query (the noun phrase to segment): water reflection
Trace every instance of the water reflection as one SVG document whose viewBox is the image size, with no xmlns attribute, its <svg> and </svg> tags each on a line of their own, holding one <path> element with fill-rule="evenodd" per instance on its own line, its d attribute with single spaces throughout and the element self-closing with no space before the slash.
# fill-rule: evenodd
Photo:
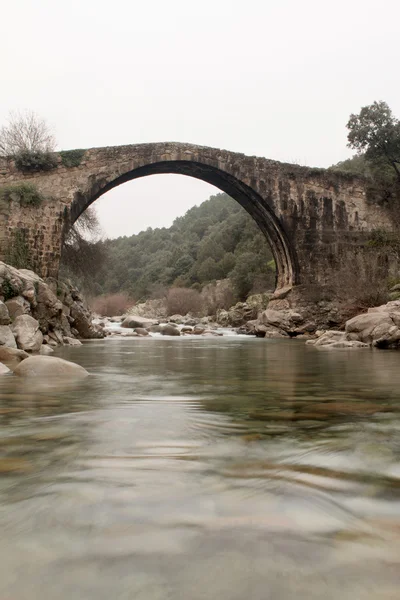
<svg viewBox="0 0 400 600">
<path fill-rule="evenodd" d="M 399 356 L 396 352 L 362 351 L 319 352 L 296 341 L 269 341 L 249 338 L 209 339 L 115 339 L 59 351 L 62 356 L 80 363 L 94 375 L 81 383 L 60 389 L 28 384 L 7 377 L 1 378 L 0 423 L 0 598 L 21 599 L 86 598 L 133 598 L 238 599 L 348 597 L 366 599 L 398 597 L 400 534 Z"/>
</svg>

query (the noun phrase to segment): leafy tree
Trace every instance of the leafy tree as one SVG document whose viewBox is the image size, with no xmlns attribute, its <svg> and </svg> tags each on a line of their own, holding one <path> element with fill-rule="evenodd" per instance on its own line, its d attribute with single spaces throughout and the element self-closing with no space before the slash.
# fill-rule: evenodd
<svg viewBox="0 0 400 600">
<path fill-rule="evenodd" d="M 348 137 L 348 146 L 357 150 L 359 154 L 364 153 L 365 159 L 371 162 L 390 166 L 393 170 L 396 177 L 400 182 L 400 122 L 393 114 L 387 103 L 382 101 L 378 102 L 375 101 L 373 104 L 363 107 L 359 114 L 351 114 L 347 126 L 349 130 Z"/>
</svg>

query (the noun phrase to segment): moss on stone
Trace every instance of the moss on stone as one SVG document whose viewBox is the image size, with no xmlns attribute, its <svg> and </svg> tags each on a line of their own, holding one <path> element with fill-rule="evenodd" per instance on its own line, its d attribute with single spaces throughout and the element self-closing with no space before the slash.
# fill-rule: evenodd
<svg viewBox="0 0 400 600">
<path fill-rule="evenodd" d="M 61 151 L 60 153 L 62 164 L 66 167 L 76 167 L 80 165 L 85 154 L 85 150 L 79 149 L 75 149 L 73 150 L 65 151 Z"/>
</svg>

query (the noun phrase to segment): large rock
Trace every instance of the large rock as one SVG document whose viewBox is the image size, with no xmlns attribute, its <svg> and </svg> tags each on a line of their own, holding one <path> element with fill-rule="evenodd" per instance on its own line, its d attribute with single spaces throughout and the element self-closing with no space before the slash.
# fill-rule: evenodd
<svg viewBox="0 0 400 600">
<path fill-rule="evenodd" d="M 10 322 L 10 318 L 8 310 L 6 305 L 4 302 L 0 301 L 0 325 L 8 325 Z"/>
<path fill-rule="evenodd" d="M 30 353 L 39 352 L 41 346 L 43 341 L 43 335 L 39 328 L 39 322 L 29 315 L 24 314 L 17 317 L 11 327 L 13 333 L 16 339 L 17 347 Z"/>
<path fill-rule="evenodd" d="M 139 336 L 143 337 L 148 336 L 150 335 L 148 330 L 143 328 L 144 327 L 137 327 L 134 329 L 134 333 L 135 333 Z"/>
<path fill-rule="evenodd" d="M 82 346 L 82 342 L 80 340 L 70 337 L 65 336 L 64 338 L 63 336 L 63 343 L 66 345 L 78 347 L 76 346 Z"/>
<path fill-rule="evenodd" d="M 13 298 L 6 301 L 5 304 L 7 307 L 10 318 L 13 320 L 17 317 L 24 314 L 30 314 L 31 311 L 29 302 L 22 296 L 17 296 Z"/>
<path fill-rule="evenodd" d="M 88 339 L 100 339 L 105 337 L 105 334 L 102 328 L 93 326 L 92 321 L 92 316 L 89 310 L 85 307 L 83 303 L 79 301 L 73 301 L 70 307 L 70 312 L 73 328 L 77 330 L 81 338 Z"/>
<path fill-rule="evenodd" d="M 20 377 L 33 377 L 46 379 L 51 378 L 57 378 L 80 379 L 88 376 L 90 374 L 82 367 L 74 363 L 59 358 L 48 356 L 35 356 L 27 359 L 20 363 L 14 370 L 14 374 Z"/>
<path fill-rule="evenodd" d="M 386 310 L 386 305 L 384 309 L 373 311 L 359 315 L 347 321 L 345 326 L 346 334 L 346 338 L 351 341 L 359 341 L 379 347 L 397 346 L 400 342 L 400 311 L 396 311 Z"/>
<path fill-rule="evenodd" d="M 345 349 L 364 348 L 368 348 L 368 344 L 355 340 L 348 340 L 345 332 L 333 330 L 329 330 L 324 332 L 315 339 L 306 341 L 306 344 L 311 345 L 325 349 Z"/>
<path fill-rule="evenodd" d="M 163 335 L 176 336 L 180 336 L 180 332 L 178 328 L 175 326 L 171 324 L 167 324 L 162 326 L 161 333 Z"/>
<path fill-rule="evenodd" d="M 33 316 L 39 321 L 40 327 L 43 332 L 48 330 L 50 328 L 59 326 L 59 324 L 62 314 L 62 304 L 47 284 L 40 280 L 37 283 L 37 289 L 36 298 L 37 304 L 33 311 Z"/>
<path fill-rule="evenodd" d="M 11 372 L 9 368 L 4 364 L 0 362 L 0 375 L 2 375 L 7 374 Z"/>
<path fill-rule="evenodd" d="M 29 357 L 29 354 L 22 350 L 15 348 L 10 347 L 0 346 L 0 361 L 6 364 L 17 364 L 23 360 Z"/>
<path fill-rule="evenodd" d="M 136 315 L 127 315 L 121 325 L 121 327 L 134 329 L 137 328 L 145 328 L 145 329 L 158 324 L 158 320 L 150 319 Z"/>
<path fill-rule="evenodd" d="M 12 348 L 17 348 L 17 343 L 16 343 L 14 335 L 9 325 L 0 325 L 0 347 L 4 346 Z"/>
</svg>

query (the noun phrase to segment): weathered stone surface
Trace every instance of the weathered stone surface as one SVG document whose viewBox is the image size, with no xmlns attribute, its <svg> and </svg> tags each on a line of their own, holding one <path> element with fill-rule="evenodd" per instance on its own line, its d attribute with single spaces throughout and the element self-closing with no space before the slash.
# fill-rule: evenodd
<svg viewBox="0 0 400 600">
<path fill-rule="evenodd" d="M 68 337 L 63 337 L 63 342 L 65 345 L 74 346 L 82 346 L 82 342 L 79 340 L 74 338 Z"/>
<path fill-rule="evenodd" d="M 4 325 L 0 325 L 0 347 L 4 346 L 12 348 L 17 348 L 17 346 L 13 332 L 10 327 L 11 326 Z"/>
<path fill-rule="evenodd" d="M 48 344 L 42 344 L 41 348 L 40 349 L 40 355 L 44 355 L 45 356 L 50 355 L 54 353 L 54 350 L 52 346 Z"/>
<path fill-rule="evenodd" d="M 146 329 L 142 327 L 136 327 L 133 332 L 142 337 L 148 336 L 150 335 L 147 329 Z"/>
<path fill-rule="evenodd" d="M 24 229 L 35 269 L 44 277 L 57 276 L 59 264 L 63 226 L 74 221 L 92 202 L 121 178 L 128 180 L 138 176 L 166 172 L 188 175 L 209 181 L 222 188 L 230 182 L 233 197 L 247 209 L 263 231 L 271 233 L 269 240 L 277 263 L 277 287 L 271 308 L 292 308 L 302 295 L 318 307 L 323 289 L 334 290 L 344 265 L 351 265 L 359 280 L 369 287 L 372 260 L 380 265 L 383 279 L 387 277 L 394 258 L 387 248 L 372 248 L 366 243 L 374 230 L 392 231 L 396 225 L 386 210 L 373 198 L 367 198 L 367 183 L 362 179 L 322 169 L 314 169 L 286 164 L 260 157 L 251 157 L 228 151 L 193 145 L 167 142 L 104 148 L 87 149 L 81 164 L 71 169 L 66 168 L 60 159 L 57 168 L 33 174 L 25 174 L 17 170 L 13 161 L 0 158 L 0 187 L 34 181 L 37 188 L 47 199 L 43 206 L 22 210 L 17 203 L 11 203 L 0 230 L 0 241 L 6 240 L 15 230 Z M 69 298 L 59 299 L 66 305 L 73 299 L 71 293 Z M 4 253 L 7 245 L 2 243 L 0 247 Z M 41 228 L 38 236 L 38 222 Z"/>
<path fill-rule="evenodd" d="M 90 311 L 86 308 L 82 302 L 77 301 L 73 301 L 70 307 L 71 316 L 74 328 L 78 331 L 79 337 L 86 339 L 100 339 L 105 337 L 105 334 L 103 330 L 92 325 L 92 321 Z"/>
<path fill-rule="evenodd" d="M 43 341 L 43 335 L 39 328 L 39 322 L 29 315 L 19 315 L 12 324 L 11 328 L 16 340 L 18 348 L 30 353 L 39 351 Z"/>
<path fill-rule="evenodd" d="M 10 369 L 4 364 L 0 362 L 0 375 L 3 375 L 11 373 Z"/>
<path fill-rule="evenodd" d="M 15 347 L 10 347 L 0 346 L 0 361 L 7 364 L 12 363 L 16 363 L 16 364 L 29 357 L 29 354 L 22 350 L 18 349 Z"/>
<path fill-rule="evenodd" d="M 0 301 L 0 325 L 9 325 L 10 323 L 10 318 L 8 310 L 6 305 L 4 302 Z"/>
<path fill-rule="evenodd" d="M 171 324 L 167 324 L 162 326 L 161 333 L 163 335 L 176 336 L 180 336 L 180 332 L 178 328 L 175 326 Z"/>
<path fill-rule="evenodd" d="M 87 377 L 89 374 L 84 368 L 76 364 L 56 357 L 46 356 L 33 356 L 20 363 L 14 370 L 14 374 L 20 377 L 33 377 L 45 379 L 53 378 L 60 378 L 77 379 Z"/>
<path fill-rule="evenodd" d="M 128 328 L 133 328 L 133 329 L 138 327 L 145 328 L 151 327 L 153 325 L 158 325 L 158 320 L 150 319 L 136 315 L 128 315 L 124 320 L 121 325 L 121 327 Z"/>
<path fill-rule="evenodd" d="M 147 330 L 151 333 L 160 333 L 162 330 L 162 326 L 160 325 L 153 325 L 147 328 Z"/>
<path fill-rule="evenodd" d="M 22 296 L 17 296 L 13 298 L 6 301 L 5 304 L 7 307 L 10 318 L 13 320 L 17 317 L 24 314 L 30 314 L 31 311 L 29 302 Z"/>
<path fill-rule="evenodd" d="M 400 324 L 400 312 L 397 313 L 385 310 L 378 310 L 359 315 L 347 321 L 345 327 L 348 340 L 360 341 L 365 343 L 374 345 L 380 347 L 384 347 L 398 345 L 400 341 L 400 329 L 396 322 Z"/>
</svg>

